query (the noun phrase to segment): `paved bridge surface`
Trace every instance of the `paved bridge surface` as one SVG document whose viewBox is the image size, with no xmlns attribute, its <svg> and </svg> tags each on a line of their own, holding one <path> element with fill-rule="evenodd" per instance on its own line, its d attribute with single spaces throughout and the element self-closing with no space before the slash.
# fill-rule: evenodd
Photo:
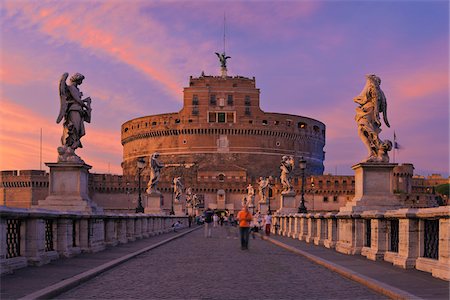
<svg viewBox="0 0 450 300">
<path fill-rule="evenodd" d="M 264 240 L 259 237 L 250 240 L 249 250 L 240 250 L 239 240 L 233 236 L 227 238 L 225 228 L 213 228 L 213 238 L 204 238 L 202 228 L 185 229 L 179 232 L 165 234 L 110 248 L 102 252 L 82 254 L 70 259 L 59 259 L 47 265 L 22 269 L 1 278 L 1 299 L 36 298 L 81 299 L 292 299 L 383 299 L 391 297 L 398 298 L 449 299 L 449 284 L 426 273 L 415 270 L 404 270 L 387 263 L 370 261 L 358 255 L 354 256 L 344 255 L 329 249 L 289 238 L 274 236 Z"/>
</svg>

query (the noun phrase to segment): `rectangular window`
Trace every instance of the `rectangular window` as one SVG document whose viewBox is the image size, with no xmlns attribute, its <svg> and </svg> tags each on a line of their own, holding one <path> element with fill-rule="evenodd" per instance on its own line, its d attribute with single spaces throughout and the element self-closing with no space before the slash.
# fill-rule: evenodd
<svg viewBox="0 0 450 300">
<path fill-rule="evenodd" d="M 193 95 L 192 104 L 193 105 L 195 106 L 199 104 L 198 97 L 198 95 Z"/>
<path fill-rule="evenodd" d="M 212 105 L 216 105 L 216 95 L 210 95 L 210 104 Z"/>
<path fill-rule="evenodd" d="M 216 121 L 216 113 L 214 112 L 209 112 L 209 123 L 215 123 Z"/>
<path fill-rule="evenodd" d="M 233 95 L 228 95 L 227 98 L 227 104 L 231 106 L 232 104 L 233 106 Z"/>
<path fill-rule="evenodd" d="M 225 113 L 218 113 L 218 122 L 221 123 L 225 123 Z"/>
<path fill-rule="evenodd" d="M 245 115 L 251 115 L 250 107 L 245 107 Z"/>
<path fill-rule="evenodd" d="M 227 115 L 227 123 L 234 123 L 234 113 L 232 112 L 228 112 Z"/>
<path fill-rule="evenodd" d="M 246 106 L 250 106 L 251 104 L 250 96 L 245 96 L 245 104 Z"/>
</svg>

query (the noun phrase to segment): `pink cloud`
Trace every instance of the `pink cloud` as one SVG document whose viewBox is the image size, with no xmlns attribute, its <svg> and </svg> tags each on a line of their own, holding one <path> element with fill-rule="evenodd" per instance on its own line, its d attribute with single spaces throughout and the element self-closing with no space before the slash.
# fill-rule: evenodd
<svg viewBox="0 0 450 300">
<path fill-rule="evenodd" d="M 15 104 L 12 100 L 2 99 L 2 121 L 0 125 L 0 170 L 13 169 L 29 169 L 30 168 L 39 169 L 40 135 L 40 128 L 43 128 L 43 144 L 42 146 L 44 162 L 54 162 L 57 158 L 57 147 L 60 146 L 60 137 L 62 129 L 62 125 L 36 114 L 31 110 L 25 107 Z M 77 153 L 89 164 L 95 165 L 95 169 L 104 171 L 108 170 L 107 162 L 104 162 L 105 154 L 115 159 L 111 164 L 111 171 L 121 174 L 120 160 L 121 162 L 122 148 L 120 142 L 120 135 L 115 131 L 90 128 L 87 123 L 87 134 L 82 141 L 85 148 L 77 150 Z M 102 154 L 92 154 L 97 149 L 102 149 Z"/>
</svg>

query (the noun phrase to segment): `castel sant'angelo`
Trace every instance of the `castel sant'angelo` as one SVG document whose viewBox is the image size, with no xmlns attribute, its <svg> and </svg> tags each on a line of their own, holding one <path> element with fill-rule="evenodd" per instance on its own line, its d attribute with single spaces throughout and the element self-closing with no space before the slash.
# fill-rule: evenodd
<svg viewBox="0 0 450 300">
<path fill-rule="evenodd" d="M 183 107 L 179 112 L 145 116 L 126 121 L 121 128 L 121 140 L 123 147 L 123 173 L 125 177 L 137 174 L 137 160 L 141 157 L 147 158 L 155 152 L 160 153 L 160 159 L 165 165 L 162 176 L 161 187 L 170 185 L 174 176 L 182 176 L 186 187 L 201 189 L 213 185 L 226 190 L 228 185 L 234 182 L 234 187 L 244 188 L 248 182 L 255 184 L 259 177 L 280 177 L 280 162 L 283 155 L 293 156 L 296 162 L 302 157 L 307 161 L 307 175 L 322 175 L 324 167 L 325 124 L 317 120 L 303 116 L 288 114 L 263 112 L 260 107 L 260 91 L 256 86 L 256 79 L 239 76 L 228 76 L 226 65 L 222 64 L 222 74 L 218 76 L 209 76 L 202 73 L 200 77 L 189 77 L 189 86 L 183 89 Z M 292 175 L 299 176 L 301 171 L 295 167 Z"/>
</svg>

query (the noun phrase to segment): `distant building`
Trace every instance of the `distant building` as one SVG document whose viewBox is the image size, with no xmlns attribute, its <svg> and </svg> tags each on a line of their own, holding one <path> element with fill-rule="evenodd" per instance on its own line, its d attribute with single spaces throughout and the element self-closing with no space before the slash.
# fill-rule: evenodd
<svg viewBox="0 0 450 300">
<path fill-rule="evenodd" d="M 138 185 L 137 176 L 127 176 L 95 173 L 89 175 L 89 192 L 91 199 L 107 211 L 114 212 L 133 212 L 137 205 Z M 354 176 L 329 175 L 313 175 L 305 178 L 305 203 L 309 211 L 337 211 L 354 197 Z M 48 195 L 48 174 L 43 171 L 29 170 L 19 171 L 1 171 L 0 184 L 0 203 L 7 206 L 29 208 Z M 223 199 L 225 203 L 241 201 L 246 192 L 247 183 L 252 183 L 256 193 L 258 192 L 256 178 L 252 181 L 245 177 L 243 171 L 237 168 L 230 167 L 229 173 L 234 175 L 229 178 L 216 178 L 213 171 L 203 170 L 198 177 L 186 177 L 187 186 L 191 186 L 193 191 L 204 201 L 205 205 L 215 207 L 219 198 Z M 413 168 L 411 164 L 399 165 L 394 170 L 394 193 L 402 203 L 409 207 L 428 207 L 437 206 L 436 195 L 432 194 L 433 190 L 433 184 L 441 183 L 433 178 L 429 181 L 425 177 L 412 176 L 410 172 Z M 282 188 L 279 178 L 275 177 L 272 182 L 273 186 L 269 191 L 271 210 L 277 210 L 280 205 L 279 199 Z M 173 187 L 166 179 L 160 187 L 165 199 L 163 209 L 170 210 Z M 300 203 L 301 187 L 301 177 L 297 176 L 291 179 L 296 195 L 296 202 Z M 142 185 L 141 191 L 145 203 L 145 185 Z M 141 182 L 148 181 L 149 177 L 143 177 Z M 237 203 L 235 209 L 240 209 Z M 407 192 L 410 186 L 411 191 Z"/>
</svg>

